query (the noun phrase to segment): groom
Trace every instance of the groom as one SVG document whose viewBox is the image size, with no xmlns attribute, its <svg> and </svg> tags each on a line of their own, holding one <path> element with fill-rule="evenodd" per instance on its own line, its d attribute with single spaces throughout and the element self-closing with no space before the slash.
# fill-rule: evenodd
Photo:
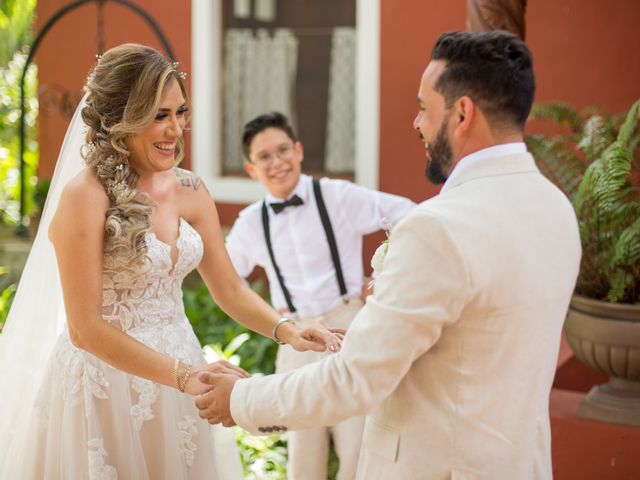
<svg viewBox="0 0 640 480">
<path fill-rule="evenodd" d="M 241 379 L 229 375 L 202 374 L 200 378 L 215 387 L 196 401 L 202 418 L 229 426 L 236 423 L 253 434 L 333 424 L 347 417 L 368 413 L 358 469 L 359 479 L 551 479 L 549 400 L 562 326 L 581 260 L 578 228 L 572 207 L 563 194 L 541 175 L 523 142 L 523 129 L 533 101 L 535 86 L 530 52 L 523 42 L 504 32 L 473 33 L 451 32 L 439 37 L 420 83 L 418 94 L 419 111 L 413 125 L 425 145 L 428 179 L 444 185 L 440 194 L 418 206 L 393 231 L 374 292 L 352 324 L 341 351 L 323 361 L 283 375 Z"/>
</svg>

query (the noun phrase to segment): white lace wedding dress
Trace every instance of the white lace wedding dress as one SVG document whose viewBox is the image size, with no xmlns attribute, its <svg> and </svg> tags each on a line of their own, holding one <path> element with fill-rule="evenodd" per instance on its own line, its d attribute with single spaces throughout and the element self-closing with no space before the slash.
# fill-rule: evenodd
<svg viewBox="0 0 640 480">
<path fill-rule="evenodd" d="M 192 397 L 178 391 L 120 371 L 73 345 L 64 331 L 51 356 L 45 381 L 39 393 L 28 434 L 29 445 L 14 478 L 25 479 L 151 479 L 242 479 L 240 462 L 232 432 L 219 426 L 213 427 L 200 419 Z M 185 220 L 181 220 L 177 245 L 178 254 L 174 266 L 170 246 L 157 239 L 153 233 L 147 233 L 148 262 L 145 268 L 114 268 L 114 260 L 106 257 L 103 273 L 103 318 L 146 345 L 168 356 L 196 365 L 204 364 L 199 343 L 184 313 L 181 286 L 184 277 L 197 266 L 202 256 L 203 245 L 199 235 Z"/>
</svg>

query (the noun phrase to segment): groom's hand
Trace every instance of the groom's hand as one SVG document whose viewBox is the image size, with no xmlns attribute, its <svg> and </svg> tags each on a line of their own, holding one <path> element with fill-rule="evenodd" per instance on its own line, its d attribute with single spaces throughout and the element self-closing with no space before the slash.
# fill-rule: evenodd
<svg viewBox="0 0 640 480">
<path fill-rule="evenodd" d="M 204 371 L 214 373 L 238 375 L 241 378 L 249 378 L 251 375 L 241 368 L 225 360 L 220 360 L 209 364 L 193 368 L 191 376 L 186 388 L 186 392 L 191 395 L 201 395 L 211 390 L 211 386 L 200 381 L 199 377 L 199 373 Z"/>
<path fill-rule="evenodd" d="M 196 400 L 196 405 L 199 410 L 199 414 L 201 418 L 206 420 L 211 424 L 217 424 L 221 423 L 226 427 L 230 427 L 236 424 L 231 415 L 230 408 L 230 398 L 235 382 L 240 378 L 237 375 L 205 372 L 201 372 L 198 376 L 198 380 L 213 387 L 208 393 L 198 396 Z"/>
</svg>

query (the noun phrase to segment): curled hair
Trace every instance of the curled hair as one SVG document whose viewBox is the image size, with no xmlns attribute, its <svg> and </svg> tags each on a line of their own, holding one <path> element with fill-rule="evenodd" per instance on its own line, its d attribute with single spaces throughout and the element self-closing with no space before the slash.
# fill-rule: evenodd
<svg viewBox="0 0 640 480">
<path fill-rule="evenodd" d="M 269 128 L 279 129 L 285 132 L 290 139 L 295 143 L 298 139 L 288 119 L 284 114 L 275 111 L 260 115 L 250 121 L 246 124 L 242 135 L 243 151 L 247 159 L 249 159 L 250 147 L 251 143 L 256 135 Z"/>
<path fill-rule="evenodd" d="M 455 100 L 463 96 L 469 96 L 495 126 L 511 128 L 515 126 L 522 130 L 531 109 L 535 93 L 535 82 L 532 63 L 532 55 L 525 43 L 513 34 L 501 31 L 489 32 L 448 32 L 441 35 L 432 50 L 432 60 L 442 60 L 447 63 L 435 85 L 435 90 L 444 96 L 447 107 L 451 106 Z"/>
<path fill-rule="evenodd" d="M 130 153 L 127 148 L 126 139 L 140 132 L 150 124 L 156 117 L 165 88 L 172 79 L 177 81 L 185 98 L 187 97 L 181 76 L 176 70 L 177 64 L 171 62 L 152 48 L 136 44 L 124 44 L 109 50 L 101 57 L 87 81 L 87 104 L 82 111 L 82 117 L 87 127 L 86 144 L 82 154 L 88 166 L 93 169 L 108 196 L 110 205 L 106 213 L 104 254 L 124 264 L 135 264 L 142 263 L 146 253 L 145 233 L 150 229 L 151 199 L 137 191 L 139 175 L 129 163 Z M 181 137 L 176 144 L 176 165 L 183 159 L 184 145 Z"/>
</svg>

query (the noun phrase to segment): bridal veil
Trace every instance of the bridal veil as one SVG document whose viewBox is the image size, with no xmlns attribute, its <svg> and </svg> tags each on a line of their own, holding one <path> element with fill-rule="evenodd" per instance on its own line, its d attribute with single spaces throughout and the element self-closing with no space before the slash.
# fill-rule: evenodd
<svg viewBox="0 0 640 480">
<path fill-rule="evenodd" d="M 85 105 L 86 94 L 76 109 L 67 131 L 58 159 L 38 230 L 19 283 L 16 294 L 0 338 L 0 427 L 0 478 L 4 478 L 8 462 L 25 441 L 20 437 L 26 429 L 30 416 L 34 414 L 34 404 L 50 354 L 66 322 L 63 298 L 54 249 L 48 237 L 48 229 L 59 202 L 64 187 L 84 166 L 81 149 L 85 142 L 86 127 L 82 119 L 81 112 Z"/>
</svg>

